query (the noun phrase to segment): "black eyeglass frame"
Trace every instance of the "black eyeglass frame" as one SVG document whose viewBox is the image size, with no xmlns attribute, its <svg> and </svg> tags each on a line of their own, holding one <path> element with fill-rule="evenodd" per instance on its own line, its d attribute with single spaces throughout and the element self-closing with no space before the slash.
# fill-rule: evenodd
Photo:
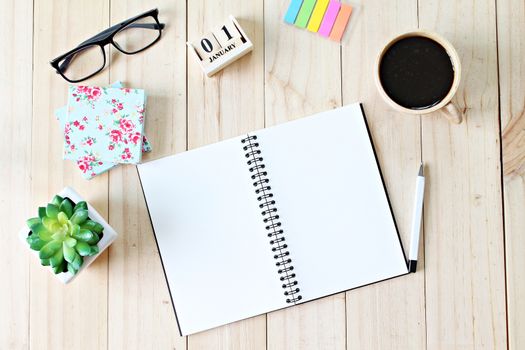
<svg viewBox="0 0 525 350">
<path fill-rule="evenodd" d="M 89 79 L 103 70 L 106 65 L 106 56 L 104 48 L 106 45 L 111 44 L 119 51 L 127 55 L 135 54 L 146 50 L 160 40 L 165 24 L 158 21 L 158 9 L 153 9 L 112 26 L 89 39 L 83 42 L 75 48 L 56 58 L 50 61 L 50 65 L 55 69 L 57 74 L 59 74 L 67 81 L 71 83 L 77 83 Z M 159 35 L 155 40 L 143 48 L 132 52 L 128 52 L 121 48 L 113 39 L 115 35 L 125 28 L 129 28 L 131 24 L 136 21 L 151 16 L 155 20 L 156 24 L 143 23 L 135 25 L 145 28 L 158 29 Z M 73 55 L 91 46 L 99 46 L 103 55 L 103 64 L 98 70 L 91 74 L 80 79 L 70 79 L 63 73 L 69 64 L 70 61 L 61 62 L 69 56 L 73 59 Z M 65 67 L 61 67 L 65 64 Z"/>
</svg>

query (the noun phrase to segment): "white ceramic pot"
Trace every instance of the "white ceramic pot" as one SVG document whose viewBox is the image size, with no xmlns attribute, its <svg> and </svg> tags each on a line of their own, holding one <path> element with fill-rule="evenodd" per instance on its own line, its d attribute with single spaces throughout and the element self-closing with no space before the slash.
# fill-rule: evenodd
<svg viewBox="0 0 525 350">
<path fill-rule="evenodd" d="M 74 275 L 67 271 L 59 274 L 54 274 L 52 270 L 49 266 L 41 266 L 47 270 L 63 283 L 69 283 L 92 263 L 117 237 L 117 233 L 89 203 L 87 203 L 88 208 L 89 218 L 99 223 L 104 227 L 103 236 L 97 244 L 99 249 L 99 253 L 93 256 L 88 256 L 84 257 L 83 263 L 78 272 Z M 85 200 L 75 191 L 69 187 L 65 187 L 58 195 L 64 198 L 68 198 L 75 203 Z M 19 231 L 19 236 L 23 243 L 37 258 L 40 265 L 39 252 L 30 249 L 26 239 L 30 232 L 30 230 L 27 226 Z"/>
</svg>

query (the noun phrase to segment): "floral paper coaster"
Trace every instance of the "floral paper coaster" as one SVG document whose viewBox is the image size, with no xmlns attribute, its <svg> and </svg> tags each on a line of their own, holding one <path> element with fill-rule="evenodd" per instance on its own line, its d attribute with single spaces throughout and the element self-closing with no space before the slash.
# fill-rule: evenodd
<svg viewBox="0 0 525 350">
<path fill-rule="evenodd" d="M 102 160 L 97 161 L 94 157 L 86 155 L 87 156 L 81 156 L 79 159 L 75 160 L 77 166 L 81 172 L 82 177 L 89 180 L 97 175 L 101 174 L 105 172 L 118 165 L 117 163 L 100 161 Z M 67 119 L 67 107 L 65 106 L 60 108 L 55 111 L 55 116 L 59 122 L 62 130 L 64 130 Z M 145 135 L 143 135 L 142 146 L 142 153 L 151 152 L 152 149 L 150 144 Z M 112 83 L 111 87 L 122 88 L 122 82 L 117 82 L 113 84 Z M 64 139 L 64 148 L 67 148 L 69 144 Z"/>
<path fill-rule="evenodd" d="M 144 91 L 140 89 L 118 88 L 106 88 L 82 86 L 70 86 L 68 95 L 67 120 L 64 124 L 65 141 L 67 145 L 64 151 L 64 159 L 76 160 L 83 159 L 89 159 L 93 162 L 130 163 L 134 164 L 140 162 L 142 149 L 145 97 Z"/>
</svg>

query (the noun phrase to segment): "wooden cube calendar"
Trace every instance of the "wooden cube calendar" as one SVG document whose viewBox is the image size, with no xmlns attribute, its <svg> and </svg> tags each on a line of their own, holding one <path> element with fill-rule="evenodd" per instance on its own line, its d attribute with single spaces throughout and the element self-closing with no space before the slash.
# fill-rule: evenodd
<svg viewBox="0 0 525 350">
<path fill-rule="evenodd" d="M 244 32 L 234 17 L 230 15 L 225 23 L 217 27 L 213 30 L 203 36 L 199 40 L 192 42 L 187 42 L 189 50 L 193 52 L 205 74 L 209 77 L 249 52 L 253 50 L 253 45 Z"/>
</svg>

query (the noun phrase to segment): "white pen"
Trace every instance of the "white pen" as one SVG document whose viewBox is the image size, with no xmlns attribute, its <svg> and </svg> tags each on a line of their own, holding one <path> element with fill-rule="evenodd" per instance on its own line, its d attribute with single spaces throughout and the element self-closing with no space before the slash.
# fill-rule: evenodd
<svg viewBox="0 0 525 350">
<path fill-rule="evenodd" d="M 411 237 L 409 255 L 409 259 L 408 266 L 409 272 L 416 272 L 418 256 L 419 241 L 420 237 L 424 197 L 425 180 L 424 175 L 424 167 L 423 163 L 421 163 L 416 181 L 415 196 L 414 203 L 412 220 Z"/>
</svg>

